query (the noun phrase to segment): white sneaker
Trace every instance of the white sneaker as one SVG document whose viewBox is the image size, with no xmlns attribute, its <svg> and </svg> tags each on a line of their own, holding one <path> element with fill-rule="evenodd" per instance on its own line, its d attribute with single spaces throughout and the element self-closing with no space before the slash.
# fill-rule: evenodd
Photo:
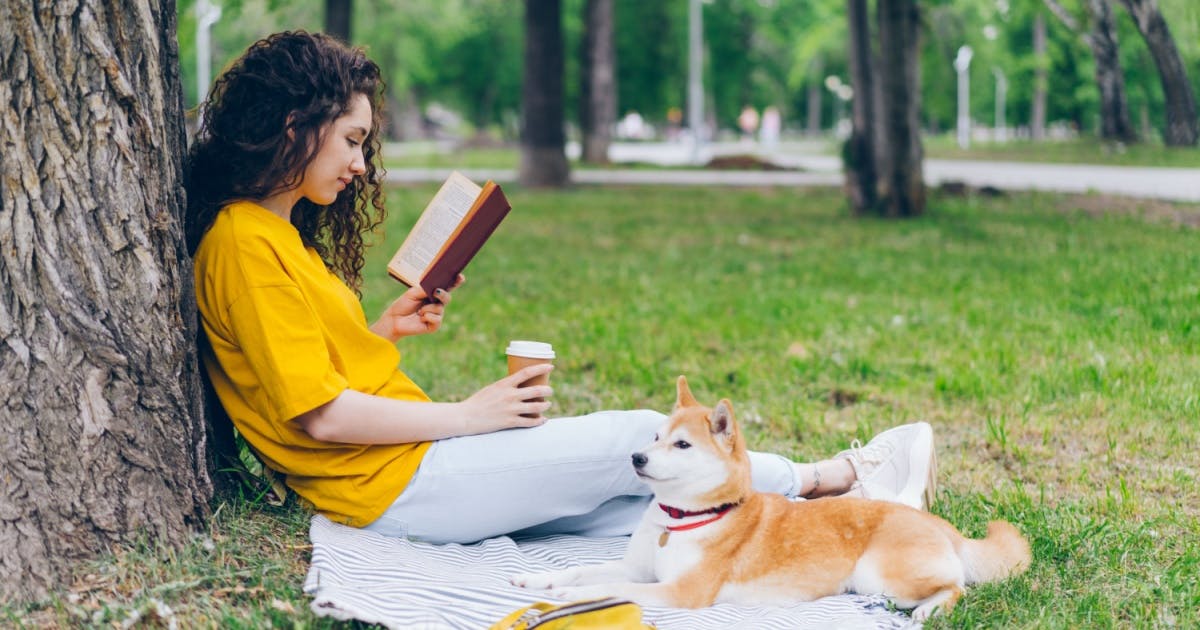
<svg viewBox="0 0 1200 630">
<path fill-rule="evenodd" d="M 864 446 L 856 439 L 849 449 L 839 453 L 834 457 L 848 459 L 856 473 L 857 481 L 853 484 L 868 498 L 893 501 L 924 510 L 933 504 L 936 493 L 936 457 L 931 426 L 924 421 L 893 428 L 877 435 Z"/>
</svg>

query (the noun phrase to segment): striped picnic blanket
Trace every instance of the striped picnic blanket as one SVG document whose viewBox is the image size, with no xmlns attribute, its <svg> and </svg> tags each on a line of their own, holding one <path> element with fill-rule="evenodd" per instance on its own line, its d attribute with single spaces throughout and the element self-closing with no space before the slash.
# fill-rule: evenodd
<svg viewBox="0 0 1200 630">
<path fill-rule="evenodd" d="M 536 601 L 553 601 L 542 592 L 513 587 L 507 580 L 512 574 L 594 563 L 621 557 L 629 538 L 591 538 L 575 536 L 557 536 L 517 542 L 504 536 L 469 545 L 435 545 L 388 537 L 334 523 L 317 514 L 311 522 L 312 560 L 303 590 L 314 598 L 310 607 L 317 615 L 364 621 L 407 630 L 484 630 L 508 613 Z M 663 630 L 723 630 L 733 628 L 795 630 L 823 628 L 864 629 L 912 627 L 909 616 L 888 610 L 884 598 L 846 595 L 785 607 L 739 607 L 721 604 L 700 611 L 644 607 L 645 620 Z"/>
</svg>

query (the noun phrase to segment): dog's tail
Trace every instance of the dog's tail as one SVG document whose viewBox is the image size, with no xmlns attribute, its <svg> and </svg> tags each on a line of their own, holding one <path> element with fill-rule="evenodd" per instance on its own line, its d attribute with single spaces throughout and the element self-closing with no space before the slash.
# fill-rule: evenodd
<svg viewBox="0 0 1200 630">
<path fill-rule="evenodd" d="M 1031 551 L 1029 543 L 1013 525 L 1004 521 L 993 521 L 988 524 L 988 533 L 984 539 L 965 539 L 959 550 L 959 555 L 964 567 L 966 583 L 971 584 L 992 581 L 1019 574 L 1025 571 L 1031 563 Z"/>
</svg>

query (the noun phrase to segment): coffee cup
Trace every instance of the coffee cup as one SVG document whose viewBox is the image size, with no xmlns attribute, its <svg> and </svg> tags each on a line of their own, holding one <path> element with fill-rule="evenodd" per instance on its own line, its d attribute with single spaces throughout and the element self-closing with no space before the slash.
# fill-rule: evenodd
<svg viewBox="0 0 1200 630">
<path fill-rule="evenodd" d="M 508 365 L 508 371 L 510 375 L 528 366 L 537 364 L 552 363 L 555 357 L 555 353 L 551 344 L 542 342 L 521 340 L 512 340 L 506 349 Z M 537 385 L 546 385 L 550 382 L 548 373 L 524 381 L 518 386 L 523 387 Z M 543 398 L 532 398 L 528 401 L 543 401 Z"/>
</svg>

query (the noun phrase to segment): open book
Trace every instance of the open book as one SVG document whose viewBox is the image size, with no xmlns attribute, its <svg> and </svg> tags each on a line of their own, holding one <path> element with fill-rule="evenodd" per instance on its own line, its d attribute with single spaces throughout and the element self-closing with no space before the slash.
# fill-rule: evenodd
<svg viewBox="0 0 1200 630">
<path fill-rule="evenodd" d="M 413 228 L 387 266 L 389 274 L 410 286 L 420 285 L 430 297 L 437 288 L 448 289 L 508 213 L 511 207 L 500 187 L 490 180 L 482 188 L 456 170 L 449 177 L 426 207 Z"/>
</svg>

